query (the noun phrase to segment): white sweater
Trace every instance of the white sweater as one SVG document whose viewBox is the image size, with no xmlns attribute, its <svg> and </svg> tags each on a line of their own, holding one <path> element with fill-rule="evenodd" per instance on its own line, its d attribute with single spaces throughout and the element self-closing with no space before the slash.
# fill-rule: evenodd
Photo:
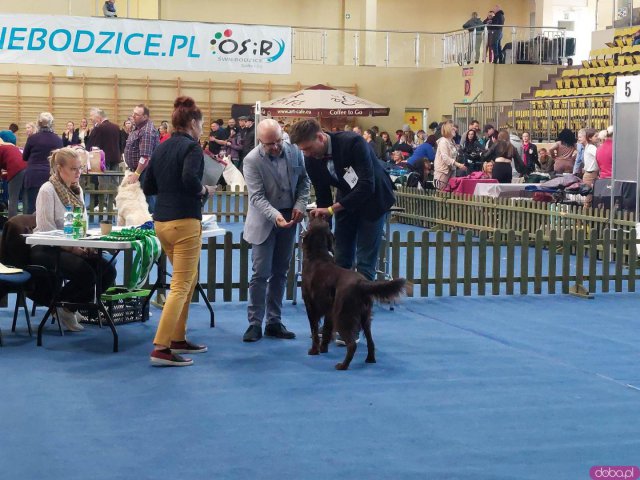
<svg viewBox="0 0 640 480">
<path fill-rule="evenodd" d="M 48 181 L 41 186 L 36 201 L 36 227 L 33 232 L 45 232 L 55 230 L 62 230 L 64 226 L 64 219 L 65 207 L 56 192 L 52 183 Z M 80 191 L 80 198 L 84 198 L 82 188 Z"/>
</svg>

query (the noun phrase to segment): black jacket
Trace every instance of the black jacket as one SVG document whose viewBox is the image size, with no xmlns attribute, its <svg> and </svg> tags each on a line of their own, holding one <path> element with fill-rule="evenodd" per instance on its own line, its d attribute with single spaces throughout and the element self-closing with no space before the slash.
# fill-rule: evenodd
<svg viewBox="0 0 640 480">
<path fill-rule="evenodd" d="M 187 218 L 201 219 L 202 199 L 201 192 L 203 188 L 202 179 L 204 168 L 203 151 L 198 141 L 185 133 L 175 131 L 170 138 L 158 146 L 154 151 L 145 173 L 143 189 L 146 195 L 157 195 L 155 210 L 153 216 L 154 220 L 161 222 Z"/>
<path fill-rule="evenodd" d="M 243 148 L 240 154 L 240 160 L 243 160 L 246 155 L 255 147 L 255 125 L 253 125 L 249 128 L 245 129 L 243 137 Z"/>
<path fill-rule="evenodd" d="M 536 165 L 540 166 L 538 156 L 537 146 L 533 143 L 529 143 L 528 147 L 525 152 L 524 145 L 523 146 L 523 163 L 524 163 L 528 173 L 535 171 L 535 167 Z"/>
<path fill-rule="evenodd" d="M 505 21 L 505 16 L 503 10 L 499 10 L 499 11 L 495 13 L 492 23 L 492 25 L 496 25 L 500 27 L 494 27 L 495 32 L 501 32 L 502 30 L 502 25 L 504 25 Z"/>
<path fill-rule="evenodd" d="M 92 147 L 97 147 L 103 150 L 105 154 L 105 161 L 108 169 L 116 169 L 119 164 L 122 160 L 122 152 L 120 148 L 120 131 L 119 126 L 105 119 L 103 122 L 92 129 L 88 139 L 85 139 L 86 150 L 91 150 Z"/>
<path fill-rule="evenodd" d="M 72 145 L 77 145 L 81 144 L 81 142 L 79 136 L 79 129 L 76 128 L 73 132 L 71 138 L 69 138 L 66 130 L 63 132 L 62 137 L 63 147 L 66 147 Z"/>
<path fill-rule="evenodd" d="M 388 211 L 395 201 L 392 181 L 375 156 L 373 150 L 362 137 L 352 132 L 338 132 L 336 133 L 327 133 L 331 142 L 332 153 L 331 157 L 334 163 L 334 168 L 339 179 L 337 182 L 331 175 L 327 167 L 327 160 L 305 157 L 305 166 L 316 193 L 317 207 L 325 208 L 333 204 L 333 198 L 330 187 L 336 187 L 336 202 L 340 203 L 348 213 L 360 215 L 368 220 L 375 220 Z M 346 171 L 351 166 L 359 179 L 353 189 L 349 185 L 343 178 Z"/>
<path fill-rule="evenodd" d="M 482 156 L 482 161 L 494 161 L 500 157 L 512 160 L 513 165 L 518 173 L 525 176 L 527 173 L 524 163 L 518 151 L 510 142 L 498 141 L 489 148 Z"/>
</svg>

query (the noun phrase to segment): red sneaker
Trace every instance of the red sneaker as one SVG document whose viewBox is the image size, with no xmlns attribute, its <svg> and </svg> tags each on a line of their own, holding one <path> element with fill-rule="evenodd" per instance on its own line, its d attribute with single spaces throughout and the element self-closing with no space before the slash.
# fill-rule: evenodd
<svg viewBox="0 0 640 480">
<path fill-rule="evenodd" d="M 175 366 L 180 367 L 185 366 L 189 366 L 193 364 L 193 360 L 181 356 L 173 353 L 170 349 L 166 349 L 160 350 L 154 349 L 150 355 L 150 361 L 153 366 Z"/>
<path fill-rule="evenodd" d="M 200 345 L 194 344 L 186 340 L 182 341 L 172 341 L 170 348 L 172 353 L 177 354 L 185 354 L 202 353 L 207 352 L 208 348 L 204 345 Z"/>
</svg>

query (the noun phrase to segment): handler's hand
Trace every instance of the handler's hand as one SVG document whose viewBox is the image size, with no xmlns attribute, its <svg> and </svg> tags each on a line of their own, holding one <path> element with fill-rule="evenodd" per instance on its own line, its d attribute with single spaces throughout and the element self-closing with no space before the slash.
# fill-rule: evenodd
<svg viewBox="0 0 640 480">
<path fill-rule="evenodd" d="M 327 208 L 318 208 L 311 210 L 310 215 L 312 217 L 321 217 L 327 220 L 331 217 Z"/>
<path fill-rule="evenodd" d="M 128 184 L 133 184 L 139 181 L 139 175 L 135 174 L 136 173 L 132 173 L 127 177 L 126 182 Z"/>
<path fill-rule="evenodd" d="M 294 224 L 293 220 L 288 222 L 286 220 L 282 215 L 278 215 L 276 218 L 276 225 L 280 228 L 289 228 Z"/>
<path fill-rule="evenodd" d="M 291 221 L 294 223 L 299 223 L 303 220 L 304 216 L 304 213 L 294 208 L 292 211 L 292 216 Z"/>
</svg>

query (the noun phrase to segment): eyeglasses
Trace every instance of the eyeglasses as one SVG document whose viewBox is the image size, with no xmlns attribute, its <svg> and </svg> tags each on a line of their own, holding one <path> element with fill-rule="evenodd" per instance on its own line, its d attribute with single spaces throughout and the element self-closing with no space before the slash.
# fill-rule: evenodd
<svg viewBox="0 0 640 480">
<path fill-rule="evenodd" d="M 275 142 L 265 143 L 263 142 L 259 142 L 265 147 L 271 147 L 280 146 L 282 143 L 282 139 L 280 139 Z"/>
</svg>

